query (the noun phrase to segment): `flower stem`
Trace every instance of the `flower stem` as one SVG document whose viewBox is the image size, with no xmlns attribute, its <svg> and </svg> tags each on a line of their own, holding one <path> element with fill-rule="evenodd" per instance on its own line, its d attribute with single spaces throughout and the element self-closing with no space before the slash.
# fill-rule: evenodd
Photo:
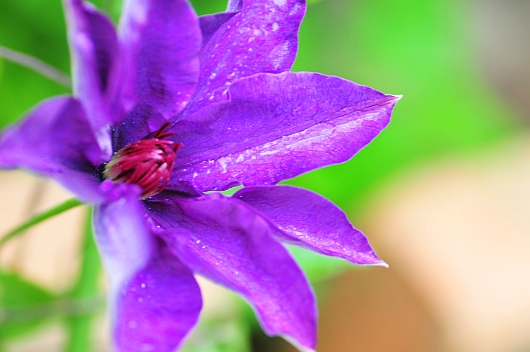
<svg viewBox="0 0 530 352">
<path fill-rule="evenodd" d="M 7 48 L 0 45 L 0 56 L 6 59 L 32 69 L 41 74 L 53 80 L 66 87 L 71 88 L 71 81 L 69 76 L 57 69 L 31 56 Z"/>
<path fill-rule="evenodd" d="M 87 217 L 84 234 L 84 240 L 80 255 L 82 256 L 79 276 L 72 290 L 68 296 L 72 299 L 92 299 L 97 296 L 97 283 L 101 265 L 97 248 L 93 236 L 91 222 L 92 224 L 91 207 Z M 68 340 L 64 352 L 82 352 L 95 350 L 92 347 L 94 337 L 92 333 L 92 323 L 94 315 L 90 313 L 70 316 L 67 320 L 68 328 Z"/>
<path fill-rule="evenodd" d="M 53 208 L 38 214 L 34 216 L 24 223 L 9 232 L 0 239 L 0 248 L 8 241 L 13 238 L 39 223 L 73 208 L 83 204 L 82 202 L 74 198 L 66 201 Z"/>
</svg>

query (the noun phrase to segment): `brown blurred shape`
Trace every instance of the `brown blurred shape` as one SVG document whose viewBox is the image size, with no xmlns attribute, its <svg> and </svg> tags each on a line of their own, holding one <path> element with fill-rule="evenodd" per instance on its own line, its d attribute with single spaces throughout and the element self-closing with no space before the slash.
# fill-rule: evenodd
<svg viewBox="0 0 530 352">
<path fill-rule="evenodd" d="M 530 122 L 530 42 L 529 38 L 530 28 L 530 1 L 524 0 L 481 0 L 472 2 L 474 15 L 473 20 L 480 53 L 477 60 L 495 89 L 512 107 L 526 122 Z"/>
<path fill-rule="evenodd" d="M 330 282 L 331 288 L 327 295 L 323 295 L 323 303 L 321 307 L 320 326 L 318 352 L 351 352 L 355 351 L 372 352 L 414 352 L 437 351 L 438 329 L 434 320 L 417 294 L 401 278 L 397 269 L 370 268 L 366 269 L 348 271 Z"/>
<path fill-rule="evenodd" d="M 470 156 L 441 162 L 406 177 L 406 181 L 383 192 L 372 208 L 364 229 L 376 243 L 382 257 L 390 263 L 390 269 L 402 272 L 407 282 L 425 301 L 441 325 L 444 351 L 503 352 L 530 351 L 530 134 L 506 145 L 497 145 L 495 149 L 482 156 Z"/>
</svg>

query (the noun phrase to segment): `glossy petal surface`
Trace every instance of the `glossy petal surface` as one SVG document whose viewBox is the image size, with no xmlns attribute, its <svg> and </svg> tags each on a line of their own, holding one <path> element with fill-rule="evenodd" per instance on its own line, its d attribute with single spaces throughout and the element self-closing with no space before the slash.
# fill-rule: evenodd
<svg viewBox="0 0 530 352">
<path fill-rule="evenodd" d="M 250 0 L 244 2 L 242 8 L 228 20 L 218 27 L 213 35 L 211 30 L 207 31 L 207 41 L 200 51 L 201 71 L 197 88 L 190 103 L 190 108 L 184 112 L 184 116 L 188 116 L 199 109 L 213 102 L 225 101 L 228 87 L 238 79 L 259 73 L 278 73 L 286 71 L 291 68 L 295 58 L 298 46 L 298 32 L 300 24 L 305 13 L 305 0 Z M 220 22 L 225 14 L 220 14 L 216 19 Z"/>
<path fill-rule="evenodd" d="M 118 77 L 120 73 L 119 60 L 119 47 L 115 31 L 111 22 L 104 16 L 97 12 L 93 6 L 79 0 L 64 0 L 65 9 L 68 27 L 68 35 L 72 58 L 72 70 L 74 85 L 74 93 L 80 100 L 86 112 L 92 127 L 97 136 L 103 151 L 108 158 L 111 152 L 110 137 L 107 131 L 109 123 L 118 122 L 121 117 L 111 110 L 110 99 L 114 97 L 118 84 Z"/>
<path fill-rule="evenodd" d="M 163 243 L 159 241 L 157 250 L 150 263 L 144 268 L 135 274 L 119 294 L 116 313 L 115 342 L 118 351 L 131 352 L 155 351 L 160 352 L 173 352 L 181 343 L 183 338 L 197 322 L 202 303 L 200 290 L 190 270 L 168 251 Z"/>
<path fill-rule="evenodd" d="M 316 341 L 316 308 L 313 294 L 303 274 L 285 249 L 273 239 L 269 224 L 243 202 L 217 194 L 210 194 L 198 198 L 184 199 L 175 199 L 170 203 L 151 203 L 150 208 L 156 221 L 160 223 L 168 232 L 163 236 L 170 249 L 193 271 L 237 292 L 249 300 L 256 310 L 265 331 L 270 335 L 286 335 L 308 349 L 314 348 Z"/>
<path fill-rule="evenodd" d="M 240 199 L 262 213 L 264 217 L 270 221 L 273 226 L 279 230 L 276 234 L 279 240 L 300 246 L 327 255 L 343 258 L 355 264 L 366 264 L 385 265 L 374 253 L 365 236 L 351 225 L 344 212 L 328 200 L 317 194 L 304 189 L 290 186 L 259 186 L 243 188 L 234 194 L 234 198 Z"/>
<path fill-rule="evenodd" d="M 34 108 L 22 122 L 4 130 L 0 138 L 0 168 L 12 168 L 19 167 L 26 168 L 45 176 L 53 178 L 75 194 L 83 201 L 94 202 L 101 198 L 97 190 L 100 182 L 96 167 L 100 162 L 100 149 L 96 140 L 91 132 L 91 127 L 81 106 L 76 99 L 65 97 L 56 97 L 43 102 Z"/>
<path fill-rule="evenodd" d="M 94 228 L 97 242 L 110 283 L 111 298 L 113 302 L 129 279 L 151 262 L 152 257 L 156 247 L 156 242 L 149 229 L 146 220 L 145 210 L 139 198 L 141 193 L 140 187 L 123 183 L 115 184 L 107 180 L 101 184 L 100 191 L 105 201 L 95 206 L 94 213 Z"/>
<path fill-rule="evenodd" d="M 166 245 L 153 234 L 147 220 L 146 208 L 139 199 L 141 191 L 140 187 L 123 183 L 115 184 L 109 181 L 104 181 L 99 188 L 104 201 L 96 206 L 94 212 L 94 225 L 96 238 L 109 280 L 109 300 L 113 329 L 113 343 L 116 350 L 120 352 L 150 351 L 173 352 L 180 344 L 185 336 L 196 323 L 202 304 L 200 291 L 191 271 L 166 249 Z"/>
<path fill-rule="evenodd" d="M 237 13 L 234 12 L 226 12 L 222 13 L 215 14 L 209 15 L 199 17 L 199 21 L 201 29 L 202 37 L 202 47 L 206 46 L 215 33 L 231 18 Z"/>
<path fill-rule="evenodd" d="M 398 98 L 346 80 L 314 73 L 284 73 L 279 75 L 261 74 L 241 79 L 230 87 L 230 102 L 208 106 L 187 120 L 178 122 L 174 129 L 176 139 L 186 145 L 179 152 L 171 183 L 185 182 L 193 184 L 201 191 L 222 190 L 238 184 L 251 185 L 270 185 L 314 169 L 348 160 L 376 136 L 388 124 L 393 107 Z"/>
<path fill-rule="evenodd" d="M 148 104 L 155 110 L 167 119 L 181 110 L 186 105 L 197 82 L 199 71 L 199 61 L 197 56 L 202 42 L 199 21 L 193 10 L 186 0 L 128 0 L 125 5 L 120 31 L 120 40 L 124 49 L 124 57 L 129 77 L 133 79 L 135 104 Z"/>
</svg>

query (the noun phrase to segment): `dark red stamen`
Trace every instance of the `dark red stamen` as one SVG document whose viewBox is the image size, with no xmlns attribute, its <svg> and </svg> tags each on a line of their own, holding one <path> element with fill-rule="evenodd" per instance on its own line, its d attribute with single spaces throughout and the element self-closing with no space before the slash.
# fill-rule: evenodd
<svg viewBox="0 0 530 352">
<path fill-rule="evenodd" d="M 158 139 L 164 139 L 174 134 L 172 133 L 174 132 L 163 132 L 170 126 L 170 122 L 166 122 L 154 133 L 153 138 Z"/>
<path fill-rule="evenodd" d="M 154 133 L 152 138 L 140 140 L 125 147 L 116 152 L 111 160 L 106 166 L 104 172 L 104 177 L 118 183 L 123 182 L 139 185 L 143 190 L 141 198 L 146 198 L 158 194 L 167 186 L 173 169 L 177 151 L 182 145 L 181 143 L 164 140 L 174 133 L 164 131 L 170 126 L 168 121 L 161 128 Z"/>
</svg>

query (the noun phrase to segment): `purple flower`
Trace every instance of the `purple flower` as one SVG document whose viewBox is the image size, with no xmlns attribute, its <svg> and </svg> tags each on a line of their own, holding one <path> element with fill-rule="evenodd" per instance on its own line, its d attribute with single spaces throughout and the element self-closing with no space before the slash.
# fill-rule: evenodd
<svg viewBox="0 0 530 352">
<path fill-rule="evenodd" d="M 198 18 L 185 0 L 131 0 L 126 3 L 118 33 L 108 19 L 81 0 L 65 0 L 69 38 L 73 59 L 74 97 L 59 96 L 38 104 L 22 122 L 5 130 L 0 140 L 0 166 L 6 168 L 23 167 L 55 179 L 84 201 L 95 205 L 94 224 L 96 239 L 109 277 L 114 346 L 118 351 L 172 351 L 196 323 L 202 302 L 194 272 L 239 293 L 252 304 L 267 335 L 282 335 L 303 350 L 313 350 L 316 344 L 316 299 L 304 275 L 280 242 L 297 245 L 327 255 L 341 257 L 355 264 L 383 265 L 362 233 L 352 227 L 344 213 L 323 197 L 297 187 L 273 185 L 322 166 L 346 161 L 367 144 L 386 126 L 397 98 L 336 77 L 304 72 L 288 72 L 296 56 L 298 28 L 305 12 L 305 0 L 230 0 L 227 12 Z M 245 186 L 229 198 L 218 192 L 239 185 Z"/>
</svg>

